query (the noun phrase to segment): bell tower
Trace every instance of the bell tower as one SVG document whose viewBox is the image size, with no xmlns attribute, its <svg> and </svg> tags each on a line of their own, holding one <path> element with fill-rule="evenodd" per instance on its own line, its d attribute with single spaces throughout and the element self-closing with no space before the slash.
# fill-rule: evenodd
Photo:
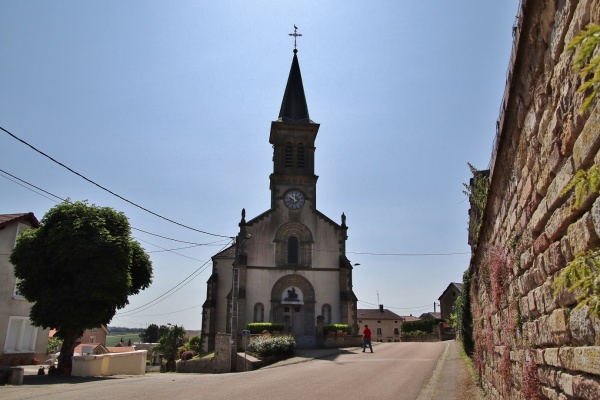
<svg viewBox="0 0 600 400">
<path fill-rule="evenodd" d="M 273 147 L 273 172 L 270 176 L 271 202 L 271 208 L 276 209 L 278 201 L 283 199 L 286 206 L 291 209 L 304 207 L 305 202 L 311 209 L 316 210 L 316 184 L 318 177 L 314 174 L 315 146 L 315 141 L 320 125 L 310 120 L 302 80 L 296 49 L 294 49 L 294 54 L 290 71 L 282 102 L 278 120 L 272 122 L 269 141 Z M 290 191 L 298 195 L 284 197 Z"/>
</svg>

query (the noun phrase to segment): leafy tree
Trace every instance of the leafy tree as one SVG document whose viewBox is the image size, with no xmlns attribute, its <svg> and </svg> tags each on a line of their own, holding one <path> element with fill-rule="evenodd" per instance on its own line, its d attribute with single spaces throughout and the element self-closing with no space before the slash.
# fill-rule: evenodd
<svg viewBox="0 0 600 400">
<path fill-rule="evenodd" d="M 47 354 L 51 354 L 56 353 L 61 347 L 63 342 L 60 338 L 52 337 L 48 339 L 47 352 Z"/>
<path fill-rule="evenodd" d="M 200 336 L 196 335 L 191 337 L 186 344 L 186 346 L 188 349 L 196 354 L 200 354 L 202 351 L 202 341 Z"/>
<path fill-rule="evenodd" d="M 57 330 L 56 337 L 63 340 L 59 362 L 59 371 L 70 365 L 75 343 L 85 330 L 108 324 L 117 311 L 129 304 L 128 296 L 136 294 L 150 285 L 152 281 L 152 267 L 149 257 L 138 243 L 132 239 L 130 225 L 125 215 L 110 208 L 90 205 L 85 202 L 72 202 L 65 201 L 52 208 L 44 215 L 39 228 L 27 230 L 20 235 L 10 257 L 10 262 L 14 265 L 15 275 L 19 280 L 18 289 L 28 301 L 33 302 L 29 316 L 34 325 Z"/>
<path fill-rule="evenodd" d="M 166 333 L 170 329 L 164 325 L 159 326 L 156 324 L 150 324 L 143 333 L 139 335 L 142 341 L 146 343 L 158 343 L 160 337 Z"/>
<path fill-rule="evenodd" d="M 166 333 L 161 336 L 158 341 L 159 345 L 155 346 L 155 349 L 162 353 L 164 357 L 168 360 L 167 368 L 167 372 L 175 370 L 175 359 L 177 355 L 179 347 L 183 345 L 185 341 L 186 335 L 185 329 L 176 325 L 170 326 Z"/>
<path fill-rule="evenodd" d="M 158 332 L 159 327 L 155 324 L 150 324 L 145 330 L 144 332 L 139 335 L 142 342 L 147 343 L 156 343 L 159 337 Z"/>
</svg>

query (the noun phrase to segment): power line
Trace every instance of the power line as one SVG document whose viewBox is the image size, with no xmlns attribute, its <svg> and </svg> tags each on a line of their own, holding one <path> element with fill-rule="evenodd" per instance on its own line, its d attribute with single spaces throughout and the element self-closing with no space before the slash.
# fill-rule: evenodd
<svg viewBox="0 0 600 400">
<path fill-rule="evenodd" d="M 0 172 L 28 185 L 49 195 L 57 198 L 61 200 L 61 201 L 65 201 L 65 199 L 63 199 L 34 185 L 27 182 L 1 169 L 0 168 Z M 13 182 L 31 191 L 48 199 L 56 202 L 57 201 L 44 195 L 42 194 L 34 191 L 33 189 L 11 179 L 5 176 L 3 176 L 4 178 Z"/>
<path fill-rule="evenodd" d="M 142 206 L 112 191 L 79 173 L 28 143 L 2 127 L 0 129 L 15 139 L 29 147 L 38 153 L 42 155 L 76 175 L 103 190 L 124 201 L 157 217 L 182 227 L 201 233 L 212 236 L 227 238 L 231 236 L 216 234 L 194 228 L 165 217 Z"/>
<path fill-rule="evenodd" d="M 386 253 L 364 252 L 345 252 L 349 254 L 383 256 L 442 256 L 463 255 L 470 254 L 470 252 L 433 253 Z M 185 241 L 171 238 L 143 230 L 135 227 L 131 227 L 132 230 L 136 230 L 150 235 L 177 242 L 193 245 L 192 247 L 203 245 L 209 245 L 218 244 L 219 242 L 213 242 L 202 244 L 201 243 Z M 28 185 L 63 201 L 67 201 L 66 200 L 34 185 L 0 169 L 0 172 L 4 173 Z M 37 194 L 47 198 L 49 198 L 25 186 L 6 177 L 5 178 L 30 190 Z M 162 249 L 165 251 L 180 250 L 185 248 L 173 249 L 166 249 L 149 242 L 143 242 L 153 245 Z M 315 251 L 326 252 L 337 252 L 337 250 L 315 249 Z M 229 239 L 233 239 L 230 237 L 220 236 Z M 185 257 L 187 257 L 178 253 L 174 253 Z M 49 199 L 55 202 L 57 201 L 53 199 Z M 143 241 L 143 240 L 138 238 L 138 240 Z M 197 261 L 202 261 L 200 260 L 193 259 Z"/>
<path fill-rule="evenodd" d="M 388 306 L 386 307 L 390 309 L 409 310 L 418 310 L 430 307 L 432 305 L 430 304 L 427 305 L 411 307 L 398 307 Z M 360 300 L 356 300 L 360 303 L 378 307 L 380 305 L 372 303 Z"/>
<path fill-rule="evenodd" d="M 163 301 L 184 287 L 201 274 L 207 267 L 210 261 L 206 261 L 206 262 L 180 282 L 172 288 L 167 291 L 154 299 L 142 305 L 130 310 L 120 313 L 121 316 L 125 315 L 128 316 L 144 311 L 149 308 Z M 227 245 L 223 247 L 220 251 L 222 251 L 230 245 L 233 241 L 232 239 Z"/>
<path fill-rule="evenodd" d="M 161 251 L 166 252 L 170 252 L 177 255 L 196 261 L 204 263 L 206 261 L 201 260 L 188 256 L 181 254 L 169 249 L 167 249 L 152 243 L 138 238 L 135 238 L 140 241 L 162 249 Z M 153 253 L 151 252 L 146 252 L 149 253 Z"/>
<path fill-rule="evenodd" d="M 166 249 L 166 248 L 159 250 L 151 251 L 147 251 L 145 252 L 149 254 L 152 253 L 171 252 L 173 252 L 177 250 L 181 250 L 199 247 L 201 246 L 205 246 L 202 244 L 196 244 L 198 245 L 194 245 L 176 248 L 170 249 Z"/>
<path fill-rule="evenodd" d="M 151 235 L 165 239 L 191 245 L 204 245 L 206 244 L 201 244 L 194 242 L 190 242 L 171 238 L 163 236 L 153 233 L 137 228 L 130 228 L 134 230 L 135 230 Z M 227 237 L 228 240 L 231 237 Z M 218 243 L 216 242 L 211 242 L 214 243 Z"/>
<path fill-rule="evenodd" d="M 168 315 L 177 313 L 189 310 L 203 306 L 201 305 L 203 304 L 200 304 L 187 308 L 171 312 L 159 314 L 149 315 L 130 315 L 127 317 L 136 317 L 143 318 L 161 316 Z"/>
<path fill-rule="evenodd" d="M 347 252 L 347 254 L 369 255 L 382 256 L 442 256 L 459 255 L 472 254 L 469 252 L 462 252 L 440 253 L 383 253 L 361 252 Z"/>
<path fill-rule="evenodd" d="M 124 311 L 121 315 L 133 316 L 138 313 L 144 311 L 157 304 L 174 294 L 189 283 L 205 270 L 209 261 L 203 261 L 173 251 L 201 246 L 218 244 L 218 242 L 212 242 L 204 244 L 179 240 L 152 233 L 141 229 L 132 227 L 132 229 L 161 238 L 182 243 L 192 244 L 190 246 L 174 249 L 167 249 L 147 241 L 137 238 L 136 239 L 162 249 L 163 252 L 171 252 L 177 255 L 191 259 L 203 263 L 200 267 L 178 284 L 152 301 L 148 302 L 141 306 L 128 311 Z M 446 255 L 468 254 L 470 253 L 384 253 L 348 252 L 348 254 L 375 255 L 388 256 L 392 255 L 401 256 L 415 256 Z M 66 201 L 60 197 L 44 190 L 5 171 L 0 169 L 1 172 L 14 178 L 49 195 L 61 200 Z M 428 305 L 417 307 L 387 307 L 391 309 L 413 309 L 411 310 L 430 307 Z M 42 195 L 25 186 L 20 183 L 5 177 L 5 178 L 30 190 L 37 194 Z M 231 237 L 226 237 L 230 241 L 219 251 L 223 250 L 232 243 Z M 374 306 L 378 305 L 362 301 L 358 301 L 361 303 Z M 330 251 L 328 250 L 317 250 L 315 251 Z M 153 253 L 152 250 L 146 253 Z M 135 310 L 140 310 L 134 313 Z M 54 199 L 49 200 L 56 201 Z"/>
<path fill-rule="evenodd" d="M 58 201 L 54 199 L 37 192 L 30 187 L 32 187 L 58 199 L 62 201 L 69 201 L 58 196 L 26 181 L 11 174 L 4 170 L 0 169 L 0 172 L 9 176 L 21 182 L 19 182 L 2 175 L 1 176 L 6 179 L 25 188 L 58 204 Z M 214 245 L 219 245 L 223 240 L 216 241 L 207 243 L 202 243 L 190 242 L 171 238 L 146 231 L 135 227 L 131 227 L 131 229 L 168 240 L 194 245 L 189 247 L 192 247 Z M 163 249 L 162 251 L 171 251 L 149 242 L 136 238 L 137 239 L 144 242 Z M 193 260 L 204 262 L 200 260 L 195 259 Z M 227 237 L 228 241 L 232 238 Z M 182 256 L 184 256 L 180 254 L 174 253 Z M 177 250 L 176 248 L 171 250 Z M 151 251 L 146 253 L 152 253 Z"/>
</svg>

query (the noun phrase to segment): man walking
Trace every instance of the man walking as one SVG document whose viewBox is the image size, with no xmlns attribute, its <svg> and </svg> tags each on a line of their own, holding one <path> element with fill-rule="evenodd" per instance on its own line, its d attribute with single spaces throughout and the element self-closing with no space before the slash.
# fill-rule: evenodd
<svg viewBox="0 0 600 400">
<path fill-rule="evenodd" d="M 367 344 L 373 354 L 373 350 L 371 342 L 371 331 L 368 327 L 368 325 L 364 325 L 363 336 L 363 348 L 362 352 L 365 352 L 366 348 Z"/>
</svg>

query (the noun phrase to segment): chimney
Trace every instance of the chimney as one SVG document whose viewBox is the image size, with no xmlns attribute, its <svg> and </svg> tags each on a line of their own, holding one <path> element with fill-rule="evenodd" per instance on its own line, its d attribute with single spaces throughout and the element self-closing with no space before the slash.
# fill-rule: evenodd
<svg viewBox="0 0 600 400">
<path fill-rule="evenodd" d="M 383 306 L 381 303 L 379 306 L 379 311 L 383 313 L 384 311 Z"/>
</svg>

